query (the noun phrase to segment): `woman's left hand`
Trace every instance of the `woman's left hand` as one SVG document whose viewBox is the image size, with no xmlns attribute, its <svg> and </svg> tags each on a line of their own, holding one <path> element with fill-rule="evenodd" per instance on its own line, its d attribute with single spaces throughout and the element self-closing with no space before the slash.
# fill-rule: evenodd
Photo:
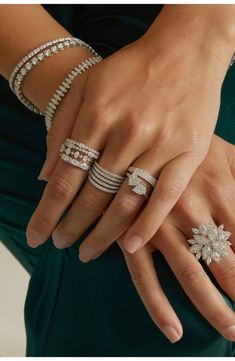
<svg viewBox="0 0 235 361">
<path fill-rule="evenodd" d="M 219 333 L 229 340 L 235 341 L 235 314 L 225 301 L 221 293 L 193 254 L 189 250 L 190 244 L 186 241 L 193 238 L 192 227 L 197 228 L 200 222 L 207 224 L 214 222 L 218 225 L 225 224 L 225 230 L 231 233 L 229 240 L 233 245 L 227 249 L 227 255 L 221 257 L 220 262 L 210 262 L 209 268 L 224 293 L 235 302 L 235 206 L 235 146 L 216 136 L 214 136 L 207 156 L 190 181 L 188 186 L 177 203 L 155 235 L 146 246 L 133 254 L 128 253 L 123 246 L 123 236 L 118 242 L 124 254 L 132 280 L 146 308 L 155 324 L 159 327 L 172 342 L 176 342 L 182 335 L 182 327 L 161 287 L 160 283 L 157 277 L 157 271 L 153 263 L 151 253 L 156 250 L 160 251 L 184 290 L 196 308 Z M 202 245 L 198 244 L 194 252 L 205 254 Z M 218 261 L 218 255 L 214 250 L 214 255 Z M 225 235 L 229 238 L 229 233 Z M 211 251 L 213 256 L 213 247 Z"/>
<path fill-rule="evenodd" d="M 73 200 L 86 177 L 86 173 L 70 164 L 59 159 L 45 189 L 43 196 L 29 223 L 26 233 L 29 245 L 36 246 L 45 242 L 52 232 L 55 245 L 60 248 L 66 247 L 74 243 L 97 218 L 111 204 L 94 230 L 83 243 L 80 248 L 80 259 L 85 262 L 101 253 L 125 231 L 129 228 L 124 244 L 128 251 L 133 252 L 147 243 L 156 232 L 183 192 L 191 177 L 206 155 L 210 144 L 219 111 L 221 86 L 227 69 L 230 57 L 227 42 L 222 43 L 224 52 L 221 52 L 222 42 L 216 28 L 211 32 L 211 25 L 201 23 L 201 16 L 191 18 L 178 16 L 173 21 L 169 21 L 169 12 L 164 8 L 157 20 L 154 36 L 146 34 L 135 42 L 113 54 L 91 69 L 84 87 L 83 100 L 70 137 L 91 147 L 103 151 L 99 161 L 101 166 L 117 174 L 124 175 L 130 165 L 146 170 L 159 180 L 146 206 L 138 217 L 145 198 L 132 192 L 126 180 L 112 202 L 112 195 L 95 188 L 90 182 L 86 182 L 84 187 L 70 208 L 66 216 L 55 229 L 56 225 L 64 211 Z M 61 130 L 57 123 L 57 133 Z M 135 218 L 135 223 L 130 227 Z"/>
</svg>

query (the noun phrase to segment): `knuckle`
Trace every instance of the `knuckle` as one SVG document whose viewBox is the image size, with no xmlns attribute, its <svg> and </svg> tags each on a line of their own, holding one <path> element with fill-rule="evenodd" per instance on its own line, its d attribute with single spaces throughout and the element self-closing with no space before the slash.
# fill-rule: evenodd
<svg viewBox="0 0 235 361">
<path fill-rule="evenodd" d="M 153 134 L 152 129 L 152 127 L 144 116 L 140 118 L 139 116 L 131 115 L 130 115 L 124 125 L 125 138 L 130 139 L 134 138 L 143 137 L 145 138 Z"/>
<path fill-rule="evenodd" d="M 194 129 L 192 130 L 191 128 L 191 132 L 187 135 L 186 140 L 186 145 L 187 145 L 189 149 L 187 150 L 191 151 L 195 151 L 198 152 L 201 147 L 202 139 L 201 134 L 197 131 L 199 130 Z"/>
<path fill-rule="evenodd" d="M 193 211 L 198 211 L 198 205 L 195 199 L 194 193 L 193 195 L 192 192 L 190 192 L 186 190 L 180 197 L 178 201 L 177 202 L 176 207 L 178 210 L 187 212 L 187 214 L 191 213 Z"/>
<path fill-rule="evenodd" d="M 180 277 L 182 281 L 186 286 L 190 285 L 190 288 L 195 289 L 201 289 L 203 280 L 204 280 L 204 276 L 203 271 L 195 268 L 190 264 L 188 265 L 183 267 L 180 273 Z"/>
<path fill-rule="evenodd" d="M 132 215 L 135 210 L 137 205 L 135 199 L 126 195 L 125 194 L 125 198 L 123 197 L 118 198 L 117 201 L 116 205 L 117 213 L 120 218 L 128 218 Z"/>
<path fill-rule="evenodd" d="M 207 170 L 206 169 L 203 175 L 203 180 L 205 183 L 208 189 L 210 189 L 210 192 L 212 199 L 217 200 L 223 200 L 223 203 L 229 205 L 233 205 L 234 203 L 234 188 L 233 183 L 229 182 L 228 181 L 223 175 L 219 174 L 219 170 L 214 168 L 214 169 L 211 168 Z"/>
<path fill-rule="evenodd" d="M 235 266 L 234 261 L 231 261 L 225 266 L 220 269 L 219 274 L 219 279 L 222 285 L 226 288 L 228 288 L 235 283 Z"/>
<path fill-rule="evenodd" d="M 69 198 L 73 193 L 73 186 L 71 182 L 64 176 L 60 175 L 58 175 L 54 177 L 53 181 L 50 186 L 50 193 L 51 197 L 57 200 L 65 200 Z"/>
<path fill-rule="evenodd" d="M 79 199 L 79 207 L 82 211 L 83 213 L 91 215 L 99 213 L 102 209 L 102 199 L 100 194 L 98 194 L 98 192 L 89 191 L 88 193 L 84 193 L 82 192 Z"/>
<path fill-rule="evenodd" d="M 171 128 L 170 130 L 168 126 L 166 126 L 163 128 L 158 130 L 157 137 L 156 135 L 156 140 L 157 148 L 163 148 L 172 138 L 172 133 Z"/>
<path fill-rule="evenodd" d="M 137 288 L 140 287 L 142 287 L 146 281 L 146 279 L 144 270 L 137 268 L 136 268 L 131 271 L 131 279 L 134 284 Z"/>
<path fill-rule="evenodd" d="M 47 134 L 46 138 L 46 142 L 48 149 L 61 135 L 61 131 L 59 126 L 54 122 L 52 122 L 52 124 Z"/>
<path fill-rule="evenodd" d="M 169 181 L 166 183 L 161 184 L 158 189 L 158 198 L 163 199 L 161 200 L 177 199 L 181 192 L 182 184 L 182 179 L 179 177 L 175 177 L 175 178 L 170 181 Z"/>
<path fill-rule="evenodd" d="M 108 127 L 111 123 L 112 118 L 114 117 L 114 113 L 110 105 L 106 105 L 98 103 L 94 103 L 89 112 L 88 117 L 86 121 L 86 125 L 92 127 L 90 128 L 94 131 L 105 129 L 109 128 Z"/>
<path fill-rule="evenodd" d="M 214 195 L 216 198 L 217 199 L 223 199 L 223 202 L 226 204 L 233 204 L 234 200 L 234 192 L 233 187 L 229 186 L 231 185 L 226 184 L 226 181 L 221 180 L 217 182 L 215 182 L 214 189 Z"/>
</svg>

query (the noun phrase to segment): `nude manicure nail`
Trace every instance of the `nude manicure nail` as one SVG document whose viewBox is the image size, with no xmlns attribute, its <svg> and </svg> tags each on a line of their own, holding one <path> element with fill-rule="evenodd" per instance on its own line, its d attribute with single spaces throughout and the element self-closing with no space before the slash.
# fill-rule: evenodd
<svg viewBox="0 0 235 361">
<path fill-rule="evenodd" d="M 94 248 L 91 247 L 86 245 L 85 247 L 80 250 L 79 255 L 80 260 L 85 263 L 91 260 L 97 253 Z"/>
<path fill-rule="evenodd" d="M 223 330 L 222 333 L 224 337 L 230 340 L 235 341 L 235 325 L 231 326 Z"/>
<path fill-rule="evenodd" d="M 52 237 L 54 245 L 56 248 L 61 249 L 65 248 L 68 246 L 68 242 L 67 244 L 64 239 L 63 240 L 60 236 L 53 234 L 52 233 Z"/>
<path fill-rule="evenodd" d="M 48 180 L 45 173 L 46 173 L 46 170 L 48 166 L 48 160 L 46 157 L 46 159 L 37 178 L 38 180 L 42 180 L 46 181 Z"/>
<path fill-rule="evenodd" d="M 144 242 L 144 240 L 142 236 L 136 235 L 137 236 L 133 236 L 130 238 L 125 242 L 125 246 L 126 250 L 130 253 L 134 253 Z"/>
<path fill-rule="evenodd" d="M 28 245 L 32 248 L 36 248 L 37 247 L 44 242 L 44 238 L 37 232 L 31 229 L 28 229 L 27 232 L 26 237 L 27 235 L 27 241 Z"/>
<path fill-rule="evenodd" d="M 164 334 L 170 341 L 172 343 L 174 343 L 178 341 L 181 337 L 176 330 L 172 326 L 166 325 L 161 327 L 161 330 Z"/>
</svg>

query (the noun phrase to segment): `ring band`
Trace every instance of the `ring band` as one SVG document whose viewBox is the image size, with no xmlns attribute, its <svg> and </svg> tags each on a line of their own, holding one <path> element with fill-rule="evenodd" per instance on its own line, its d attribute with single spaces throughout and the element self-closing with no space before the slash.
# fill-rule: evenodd
<svg viewBox="0 0 235 361">
<path fill-rule="evenodd" d="M 59 154 L 61 158 L 62 159 L 67 162 L 83 170 L 88 171 L 93 164 L 96 159 L 98 159 L 100 152 L 94 149 L 89 147 L 83 143 L 79 142 L 76 141 L 70 138 L 66 138 L 66 139 L 61 146 Z"/>
<path fill-rule="evenodd" d="M 224 231 L 224 226 L 223 224 L 217 227 L 213 222 L 207 225 L 200 223 L 198 228 L 192 228 L 193 235 L 193 239 L 186 240 L 191 246 L 189 249 L 191 253 L 195 254 L 196 259 L 199 260 L 202 256 L 202 258 L 206 263 L 209 266 L 212 261 L 219 263 L 222 256 L 228 255 L 227 248 L 233 244 L 227 239 L 230 237 L 231 233 L 227 231 Z"/>
<path fill-rule="evenodd" d="M 101 190 L 108 193 L 117 193 L 121 186 L 125 178 L 112 172 L 107 170 L 101 166 L 96 162 L 94 162 L 94 164 L 92 168 L 90 168 L 88 178 L 91 184 L 100 190 Z"/>
<path fill-rule="evenodd" d="M 157 182 L 157 179 L 150 174 L 144 170 L 139 168 L 133 167 L 129 167 L 126 174 L 127 175 L 129 179 L 128 181 L 128 185 L 132 187 L 132 191 L 137 194 L 140 195 L 144 195 L 147 200 L 149 197 L 146 184 L 141 180 L 143 180 L 147 182 L 149 184 L 154 188 Z"/>
</svg>

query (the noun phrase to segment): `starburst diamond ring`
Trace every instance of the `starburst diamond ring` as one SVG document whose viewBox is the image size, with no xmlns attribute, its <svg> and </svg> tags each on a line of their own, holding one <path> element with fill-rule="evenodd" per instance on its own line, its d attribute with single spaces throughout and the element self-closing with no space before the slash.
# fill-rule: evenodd
<svg viewBox="0 0 235 361">
<path fill-rule="evenodd" d="M 217 226 L 213 223 L 206 225 L 201 222 L 198 228 L 192 228 L 193 235 L 193 239 L 186 240 L 191 246 L 189 249 L 191 253 L 195 254 L 197 261 L 201 258 L 205 261 L 208 266 L 210 265 L 211 261 L 215 261 L 216 263 L 220 262 L 222 256 L 228 255 L 227 248 L 233 244 L 228 240 L 231 234 L 230 232 L 224 230 L 224 225 Z"/>
</svg>

